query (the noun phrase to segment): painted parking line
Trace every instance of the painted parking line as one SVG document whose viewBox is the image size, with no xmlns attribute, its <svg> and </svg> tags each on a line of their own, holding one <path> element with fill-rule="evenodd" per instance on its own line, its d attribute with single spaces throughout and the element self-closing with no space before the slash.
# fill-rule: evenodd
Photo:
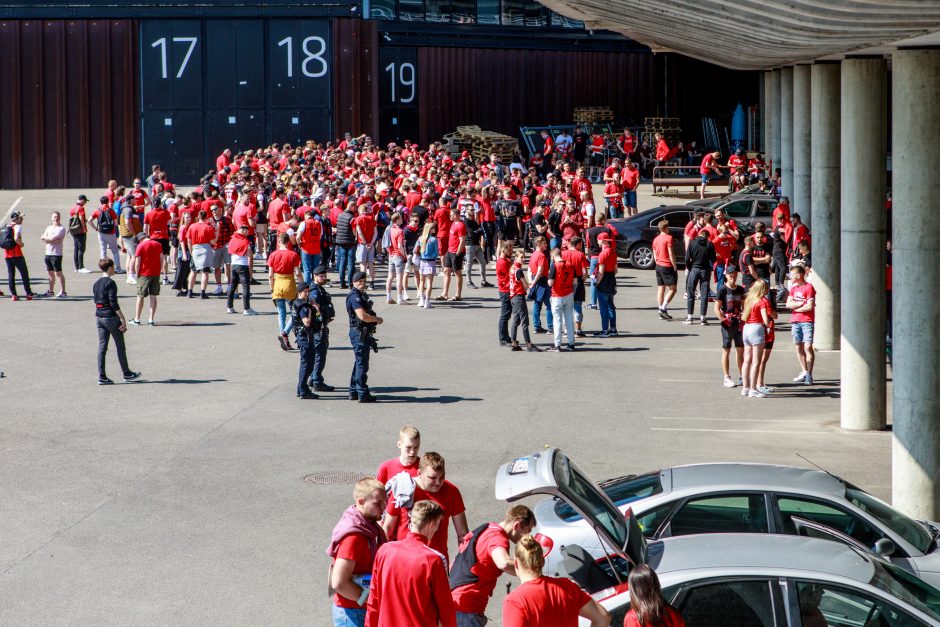
<svg viewBox="0 0 940 627">
<path fill-rule="evenodd" d="M 889 433 L 877 431 L 843 431 L 801 430 L 762 430 L 738 429 L 686 428 L 650 427 L 650 431 L 681 432 L 729 433 L 756 434 L 774 434 L 797 435 L 889 435 Z"/>
<path fill-rule="evenodd" d="M 721 422 L 739 422 L 752 423 L 781 422 L 790 423 L 808 422 L 816 424 L 820 420 L 813 419 L 773 418 L 718 418 L 696 417 L 667 417 L 655 416 L 649 419 L 653 420 L 682 421 L 698 421 Z"/>
<path fill-rule="evenodd" d="M 684 382 L 697 383 L 712 383 L 716 381 L 713 379 L 659 379 L 660 382 L 679 382 L 686 383 Z"/>
</svg>

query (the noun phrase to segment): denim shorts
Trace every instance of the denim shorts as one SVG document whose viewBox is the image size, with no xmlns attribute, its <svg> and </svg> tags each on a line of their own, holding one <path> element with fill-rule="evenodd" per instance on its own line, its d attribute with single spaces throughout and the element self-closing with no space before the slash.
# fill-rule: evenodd
<svg viewBox="0 0 940 627">
<path fill-rule="evenodd" d="M 814 322 L 795 322 L 791 324 L 791 331 L 794 343 L 797 344 L 803 343 L 808 344 L 813 344 Z"/>
<path fill-rule="evenodd" d="M 366 610 L 357 608 L 343 608 L 333 604 L 332 611 L 333 623 L 335 627 L 364 627 L 365 621 Z"/>
<path fill-rule="evenodd" d="M 745 347 L 746 346 L 750 346 L 763 345 L 765 342 L 765 328 L 763 324 L 759 323 L 749 323 L 744 326 L 742 334 Z"/>
</svg>

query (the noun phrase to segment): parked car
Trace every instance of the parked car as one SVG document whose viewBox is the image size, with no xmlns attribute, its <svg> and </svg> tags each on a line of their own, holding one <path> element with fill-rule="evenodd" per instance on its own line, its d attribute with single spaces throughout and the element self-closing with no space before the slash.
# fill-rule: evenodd
<svg viewBox="0 0 940 627">
<path fill-rule="evenodd" d="M 937 546 L 940 526 L 935 522 L 913 520 L 875 497 L 831 474 L 818 470 L 763 464 L 718 463 L 683 466 L 612 479 L 601 483 L 600 488 L 622 512 L 631 509 L 644 536 L 649 539 L 707 533 L 771 533 L 826 537 L 874 551 L 935 586 L 940 587 L 940 551 Z M 535 509 L 539 533 L 549 537 L 555 545 L 578 544 L 595 556 L 603 554 L 595 535 L 574 508 L 562 500 L 540 502 Z M 557 569 L 557 559 L 549 563 Z"/>
<path fill-rule="evenodd" d="M 629 604 L 628 573 L 635 565 L 646 563 L 658 573 L 665 597 L 678 608 L 689 627 L 810 627 L 815 625 L 873 627 L 916 627 L 940 625 L 940 591 L 876 554 L 840 542 L 795 536 L 752 534 L 711 534 L 668 538 L 646 542 L 631 508 L 622 513 L 610 498 L 559 449 L 551 448 L 508 462 L 498 469 L 495 482 L 495 497 L 509 502 L 537 494 L 551 495 L 567 504 L 598 537 L 602 555 L 593 556 L 576 544 L 561 545 L 544 536 L 539 538 L 548 555 L 561 556 L 561 572 L 552 574 L 570 577 L 611 611 L 616 627 L 621 627 Z"/>
<path fill-rule="evenodd" d="M 718 208 L 723 209 L 726 215 L 737 223 L 743 236 L 753 232 L 753 224 L 761 220 L 769 226 L 773 211 L 778 203 L 774 197 L 759 193 L 746 193 L 748 194 L 732 195 L 714 202 L 706 207 L 684 205 L 660 206 L 627 218 L 608 220 L 618 230 L 617 247 L 618 257 L 630 261 L 632 265 L 640 269 L 651 269 L 655 266 L 652 249 L 652 241 L 659 234 L 658 223 L 665 218 L 669 223 L 669 231 L 674 239 L 674 249 L 677 263 L 684 264 L 685 250 L 683 237 L 685 228 L 696 211 L 713 211 Z"/>
</svg>

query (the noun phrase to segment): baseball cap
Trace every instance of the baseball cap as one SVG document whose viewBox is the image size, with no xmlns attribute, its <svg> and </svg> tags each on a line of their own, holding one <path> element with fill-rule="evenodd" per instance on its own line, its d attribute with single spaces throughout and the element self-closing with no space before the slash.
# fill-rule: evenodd
<svg viewBox="0 0 940 627">
<path fill-rule="evenodd" d="M 597 237 L 598 242 L 611 240 L 608 234 L 606 233 L 600 233 Z"/>
<path fill-rule="evenodd" d="M 82 194 L 78 196 L 77 200 L 80 201 L 87 201 L 88 199 L 88 197 L 84 194 Z"/>
<path fill-rule="evenodd" d="M 367 278 L 366 272 L 358 271 L 353 274 L 352 281 L 355 282 L 363 280 Z"/>
<path fill-rule="evenodd" d="M 10 220 L 16 220 L 24 215 L 22 212 L 13 211 L 10 215 Z"/>
</svg>

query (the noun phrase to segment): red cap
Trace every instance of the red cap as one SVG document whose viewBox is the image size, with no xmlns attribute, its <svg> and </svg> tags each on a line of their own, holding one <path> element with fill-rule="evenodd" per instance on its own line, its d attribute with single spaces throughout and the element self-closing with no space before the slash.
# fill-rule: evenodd
<svg viewBox="0 0 940 627">
<path fill-rule="evenodd" d="M 601 242 L 602 241 L 606 241 L 610 239 L 609 235 L 606 233 L 600 233 L 597 237 L 597 241 Z"/>
<path fill-rule="evenodd" d="M 469 157 L 470 155 L 471 154 L 467 151 L 463 151 L 461 156 L 464 157 Z"/>
</svg>

